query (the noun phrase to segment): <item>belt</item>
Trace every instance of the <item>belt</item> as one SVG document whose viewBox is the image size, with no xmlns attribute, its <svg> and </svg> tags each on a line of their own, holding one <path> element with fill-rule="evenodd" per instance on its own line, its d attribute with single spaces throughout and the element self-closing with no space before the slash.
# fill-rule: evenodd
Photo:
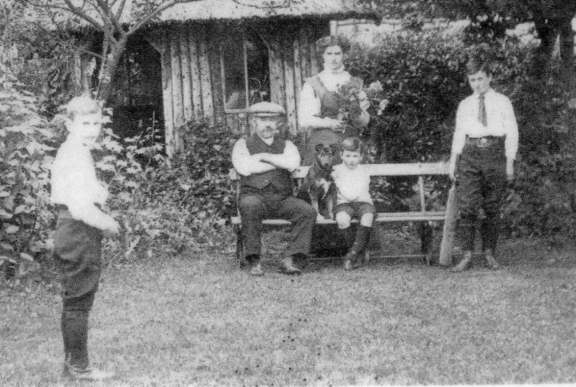
<svg viewBox="0 0 576 387">
<path fill-rule="evenodd" d="M 501 142 L 503 142 L 504 138 L 504 136 L 486 136 L 482 137 L 466 137 L 466 139 L 465 143 L 469 145 L 475 146 L 479 148 L 486 148 Z"/>
</svg>

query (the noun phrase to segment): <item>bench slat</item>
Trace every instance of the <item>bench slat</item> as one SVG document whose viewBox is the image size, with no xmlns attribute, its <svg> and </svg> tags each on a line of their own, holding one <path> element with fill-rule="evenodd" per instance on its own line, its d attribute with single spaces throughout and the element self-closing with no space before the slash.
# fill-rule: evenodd
<svg viewBox="0 0 576 387">
<path fill-rule="evenodd" d="M 374 164 L 366 164 L 369 172 L 371 176 L 413 176 L 436 175 L 447 175 L 449 171 L 449 162 L 428 162 L 426 163 L 396 163 Z M 310 166 L 300 166 L 292 173 L 292 177 L 296 179 L 301 179 L 305 177 Z M 230 169 L 229 176 L 232 181 L 240 179 L 238 174 L 234 169 Z"/>
<path fill-rule="evenodd" d="M 396 222 L 413 221 L 443 221 L 445 217 L 445 212 L 441 211 L 431 211 L 427 212 L 404 212 L 382 213 L 377 213 L 375 220 L 376 223 Z M 290 221 L 283 219 L 265 219 L 262 224 L 273 226 L 281 226 L 290 225 Z M 331 219 L 324 219 L 317 221 L 317 224 L 335 224 L 335 221 Z M 235 216 L 231 218 L 232 224 L 240 224 L 241 220 L 239 216 Z"/>
</svg>

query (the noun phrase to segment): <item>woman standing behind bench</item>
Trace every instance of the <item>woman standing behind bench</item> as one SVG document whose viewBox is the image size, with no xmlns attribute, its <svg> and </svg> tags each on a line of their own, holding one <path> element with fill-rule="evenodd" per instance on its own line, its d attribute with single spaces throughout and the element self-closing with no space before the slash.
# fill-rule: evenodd
<svg viewBox="0 0 576 387">
<path fill-rule="evenodd" d="M 298 110 L 299 124 L 306 131 L 307 136 L 302 153 L 302 165 L 311 165 L 315 158 L 315 150 L 318 143 L 326 146 L 339 145 L 343 138 L 349 136 L 358 136 L 361 129 L 368 124 L 370 117 L 367 111 L 371 104 L 362 90 L 363 82 L 360 78 L 351 76 L 344 68 L 344 59 L 350 48 L 350 44 L 343 36 L 325 36 L 316 42 L 316 51 L 323 68 L 321 72 L 311 77 L 306 79 L 300 95 Z M 326 256 L 336 256 L 344 254 L 349 246 L 340 237 L 337 229 L 334 225 L 314 226 L 312 239 L 314 253 Z M 342 93 L 344 88 L 359 90 L 359 100 L 355 115 L 347 119 L 343 113 L 349 107 Z M 340 155 L 337 151 L 334 155 L 334 162 L 338 164 Z"/>
<path fill-rule="evenodd" d="M 298 112 L 300 126 L 308 130 L 308 138 L 303 154 L 303 165 L 310 165 L 314 159 L 315 146 L 321 144 L 328 145 L 339 144 L 344 137 L 360 135 L 359 131 L 368 124 L 370 117 L 367 111 L 370 103 L 364 92 L 360 91 L 359 111 L 346 122 L 342 115 L 342 108 L 345 103 L 344 98 L 339 92 L 345 87 L 361 90 L 364 82 L 359 78 L 351 76 L 344 68 L 344 58 L 350 48 L 350 44 L 345 38 L 338 36 L 326 36 L 316 41 L 316 48 L 318 55 L 322 55 L 323 71 L 316 75 L 307 79 L 302 89 Z"/>
<path fill-rule="evenodd" d="M 460 218 L 459 225 L 463 241 L 463 258 L 458 265 L 452 268 L 452 272 L 461 272 L 472 266 L 472 252 L 474 247 L 475 227 L 479 211 L 483 209 L 485 216 L 482 220 L 480 229 L 482 240 L 482 246 L 488 265 L 492 269 L 498 269 L 499 265 L 494 256 L 498 238 L 500 209 L 505 190 L 506 182 L 513 179 L 513 166 L 518 147 L 518 128 L 512 105 L 507 97 L 491 88 L 492 73 L 488 63 L 480 60 L 470 60 L 467 65 L 467 77 L 474 94 L 462 100 L 458 107 L 450 161 L 450 178 L 455 179 Z"/>
</svg>

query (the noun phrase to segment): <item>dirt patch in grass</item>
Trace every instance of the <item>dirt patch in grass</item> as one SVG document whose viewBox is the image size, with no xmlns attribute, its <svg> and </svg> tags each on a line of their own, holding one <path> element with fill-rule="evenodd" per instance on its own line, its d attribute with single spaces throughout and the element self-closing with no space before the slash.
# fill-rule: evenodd
<svg viewBox="0 0 576 387">
<path fill-rule="evenodd" d="M 287 277 L 275 271 L 281 251 L 277 246 L 266 250 L 266 276 L 254 279 L 234 265 L 232 250 L 198 256 L 182 256 L 160 260 L 148 259 L 132 264 L 114 264 L 107 268 L 91 318 L 90 349 L 94 363 L 118 372 L 113 385 L 289 385 L 562 383 L 576 382 L 576 342 L 573 329 L 576 318 L 576 266 L 572 250 L 548 251 L 541 242 L 506 241 L 501 249 L 502 271 L 488 271 L 479 260 L 473 270 L 457 275 L 437 266 L 427 266 L 417 260 L 396 259 L 376 260 L 356 271 L 343 273 L 338 262 L 314 262 L 301 277 Z M 49 385 L 61 383 L 61 348 L 59 326 L 60 303 L 56 289 L 37 282 L 19 286 L 0 282 L 0 385 Z"/>
</svg>

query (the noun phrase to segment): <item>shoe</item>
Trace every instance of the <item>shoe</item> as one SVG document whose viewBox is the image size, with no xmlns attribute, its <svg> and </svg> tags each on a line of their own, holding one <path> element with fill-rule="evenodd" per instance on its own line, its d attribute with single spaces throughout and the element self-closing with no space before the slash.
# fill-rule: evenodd
<svg viewBox="0 0 576 387">
<path fill-rule="evenodd" d="M 500 265 L 495 258 L 492 251 L 493 250 L 487 249 L 485 253 L 485 257 L 487 262 L 488 267 L 493 270 L 498 270 L 500 267 Z"/>
<path fill-rule="evenodd" d="M 450 271 L 454 273 L 461 272 L 462 272 L 469 269 L 472 265 L 472 252 L 470 251 L 465 251 L 462 259 L 459 263 L 459 264 L 451 268 Z"/>
<path fill-rule="evenodd" d="M 260 262 L 255 262 L 257 263 L 252 264 L 250 271 L 250 275 L 255 276 L 262 276 L 264 275 L 264 271 L 263 270 Z"/>
<path fill-rule="evenodd" d="M 295 265 L 293 261 L 293 260 L 292 256 L 284 258 L 281 262 L 280 267 L 280 271 L 285 274 L 292 275 L 299 275 L 301 274 L 301 270 L 296 266 Z"/>
<path fill-rule="evenodd" d="M 102 370 L 88 366 L 89 367 L 82 368 L 67 364 L 65 364 L 62 376 L 65 378 L 73 380 L 100 381 L 114 377 L 114 373 L 109 371 Z"/>
<path fill-rule="evenodd" d="M 351 250 L 345 256 L 343 260 L 343 266 L 344 270 L 349 271 L 357 268 L 361 266 L 361 263 L 359 262 L 359 258 L 355 251 Z"/>
<path fill-rule="evenodd" d="M 353 269 L 352 264 L 352 263 L 351 259 L 349 259 L 345 258 L 343 263 L 343 267 L 345 271 L 349 271 Z"/>
<path fill-rule="evenodd" d="M 309 264 L 309 260 L 307 255 L 302 253 L 297 253 L 292 256 L 294 265 L 298 267 L 300 270 L 304 270 L 308 265 Z"/>
</svg>

